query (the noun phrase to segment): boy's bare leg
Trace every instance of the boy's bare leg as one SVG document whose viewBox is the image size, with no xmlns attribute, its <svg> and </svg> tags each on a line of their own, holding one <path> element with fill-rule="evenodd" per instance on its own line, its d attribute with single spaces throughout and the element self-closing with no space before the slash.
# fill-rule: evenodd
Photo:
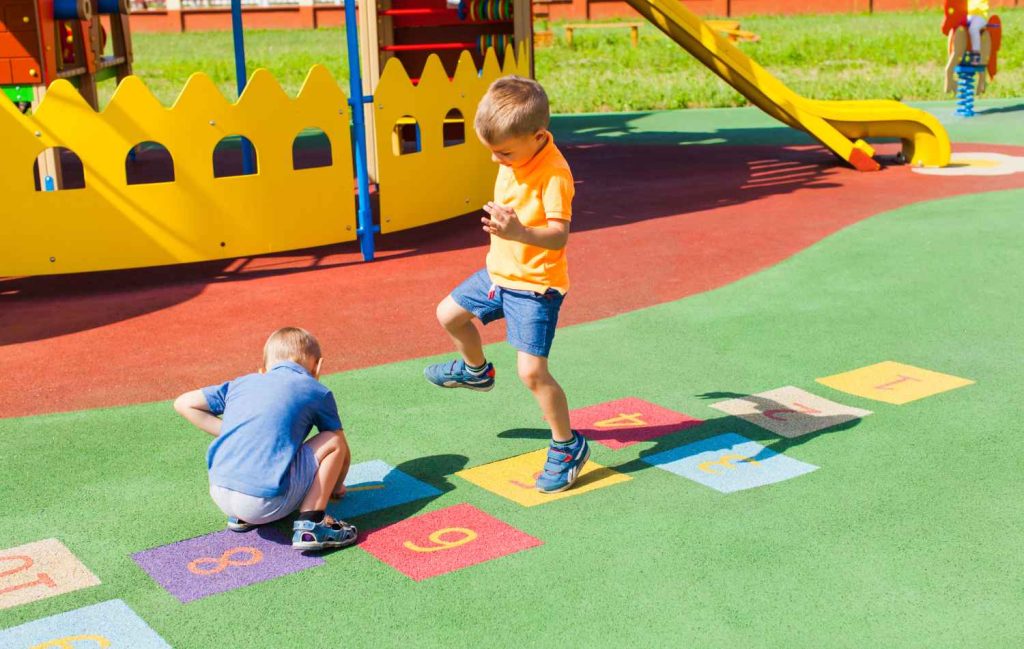
<svg viewBox="0 0 1024 649">
<path fill-rule="evenodd" d="M 343 482 L 350 463 L 350 451 L 342 431 L 335 432 L 321 432 L 305 443 L 313 450 L 319 465 L 314 481 L 301 504 L 300 511 L 306 511 L 325 510 L 332 494 Z"/>
<path fill-rule="evenodd" d="M 573 437 L 570 426 L 568 406 L 565 393 L 548 370 L 548 359 L 532 355 L 522 351 L 518 351 L 517 365 L 520 378 L 526 387 L 532 392 L 552 430 L 552 439 L 556 442 L 563 443 L 572 441 Z"/>
<path fill-rule="evenodd" d="M 457 350 L 462 356 L 466 363 L 472 366 L 480 366 L 486 362 L 482 347 L 482 341 L 479 331 L 473 322 L 474 315 L 456 303 L 450 295 L 437 305 L 436 313 L 439 323 L 443 326 L 451 338 Z"/>
<path fill-rule="evenodd" d="M 343 468 L 335 484 L 331 494 L 331 499 L 342 499 L 346 493 L 346 488 L 344 485 L 344 481 L 350 468 L 351 454 L 347 453 Z"/>
</svg>

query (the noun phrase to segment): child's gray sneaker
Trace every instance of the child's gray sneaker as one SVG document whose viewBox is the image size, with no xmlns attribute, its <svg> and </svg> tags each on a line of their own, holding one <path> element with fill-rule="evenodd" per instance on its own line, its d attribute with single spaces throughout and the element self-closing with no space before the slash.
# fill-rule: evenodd
<svg viewBox="0 0 1024 649">
<path fill-rule="evenodd" d="M 459 359 L 431 365 L 424 369 L 424 374 L 427 380 L 436 385 L 447 388 L 456 388 L 460 387 L 480 391 L 488 391 L 493 388 L 496 374 L 494 366 L 489 362 L 484 366 L 484 370 L 479 374 L 469 371 L 464 360 Z"/>
<path fill-rule="evenodd" d="M 590 456 L 589 442 L 579 433 L 572 430 L 574 438 L 573 443 L 567 446 L 557 446 L 553 444 L 549 447 L 546 461 L 542 473 L 536 481 L 536 487 L 540 492 L 549 494 L 562 492 L 570 488 L 576 481 Z"/>
<path fill-rule="evenodd" d="M 231 531 L 240 532 L 245 532 L 255 528 L 256 525 L 246 522 L 234 516 L 227 517 L 227 526 Z"/>
</svg>

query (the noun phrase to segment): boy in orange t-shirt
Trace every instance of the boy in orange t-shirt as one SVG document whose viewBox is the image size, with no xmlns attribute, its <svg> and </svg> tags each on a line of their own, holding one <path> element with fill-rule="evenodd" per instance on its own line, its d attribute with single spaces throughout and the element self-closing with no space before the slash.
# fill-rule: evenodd
<svg viewBox="0 0 1024 649">
<path fill-rule="evenodd" d="M 533 80 L 510 75 L 494 82 L 480 102 L 474 124 L 479 139 L 492 152 L 492 160 L 500 165 L 495 185 L 495 199 L 484 207 L 483 230 L 491 236 L 486 268 L 469 277 L 437 306 L 437 318 L 453 341 L 462 358 L 426 367 L 424 374 L 429 381 L 441 387 L 487 391 L 493 388 L 496 370 L 484 357 L 480 334 L 472 319 L 477 318 L 484 324 L 505 317 L 508 341 L 517 351 L 518 375 L 526 387 L 532 392 L 552 430 L 552 439 L 544 469 L 535 485 L 543 494 L 567 490 L 575 481 L 591 453 L 586 439 L 570 428 L 568 405 L 564 391 L 548 371 L 548 357 L 556 328 L 559 311 L 570 285 L 565 250 L 569 235 L 574 187 L 571 169 L 547 130 L 550 118 L 548 100 L 543 88 Z"/>
</svg>

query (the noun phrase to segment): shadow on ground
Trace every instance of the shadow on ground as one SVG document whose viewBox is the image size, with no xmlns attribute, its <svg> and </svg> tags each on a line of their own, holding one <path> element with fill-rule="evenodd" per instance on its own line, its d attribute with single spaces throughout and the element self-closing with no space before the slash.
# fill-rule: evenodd
<svg viewBox="0 0 1024 649">
<path fill-rule="evenodd" d="M 607 469 L 625 473 L 633 473 L 657 467 L 644 462 L 644 458 L 683 446 L 728 433 L 738 434 L 765 447 L 765 451 L 781 454 L 788 450 L 809 442 L 820 436 L 845 432 L 860 425 L 861 419 L 847 416 L 835 416 L 819 417 L 821 429 L 798 437 L 790 438 L 782 437 L 736 416 L 729 415 L 707 419 L 697 425 L 684 428 L 637 444 L 646 445 L 637 458 L 615 465 L 607 465 Z M 697 396 L 701 398 L 720 400 L 738 398 L 756 400 L 759 411 L 788 410 L 789 406 L 772 400 L 732 391 L 711 391 Z M 518 428 L 501 432 L 497 436 L 504 439 L 534 439 L 545 442 L 550 439 L 550 429 Z M 758 461 L 766 458 L 768 454 L 762 451 L 762 454 L 744 461 Z M 594 472 L 590 477 L 590 481 L 603 477 Z M 587 484 L 581 479 L 578 485 Z"/>
<path fill-rule="evenodd" d="M 592 144 L 564 146 L 564 151 L 573 168 L 577 186 L 573 231 L 582 232 L 757 201 L 763 198 L 808 189 L 827 189 L 837 186 L 829 177 L 839 172 L 835 159 L 821 147 L 790 148 L 625 146 Z M 354 273 L 367 273 L 356 242 L 307 250 L 168 267 L 45 277 L 0 278 L 0 346 L 54 337 L 118 322 L 188 301 L 211 284 L 246 281 L 351 266 Z M 376 264 L 395 265 L 410 257 L 485 246 L 488 241 L 478 228 L 479 212 L 444 222 L 380 237 Z"/>
</svg>

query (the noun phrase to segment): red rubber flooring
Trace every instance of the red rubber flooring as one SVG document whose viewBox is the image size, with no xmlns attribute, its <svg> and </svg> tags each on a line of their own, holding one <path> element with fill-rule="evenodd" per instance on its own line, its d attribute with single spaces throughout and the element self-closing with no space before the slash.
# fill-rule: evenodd
<svg viewBox="0 0 1024 649">
<path fill-rule="evenodd" d="M 0 279 L 0 364 L 6 376 L 0 394 L 0 418 L 168 399 L 183 391 L 256 369 L 264 339 L 275 327 L 292 324 L 308 328 L 322 339 L 329 373 L 448 351 L 451 345 L 433 317 L 434 305 L 461 279 L 482 266 L 487 242 L 474 215 L 383 239 L 377 263 L 363 264 L 354 245 L 182 267 L 52 278 Z M 564 147 L 578 182 L 570 261 L 573 288 L 562 313 L 562 326 L 594 320 L 716 288 L 776 263 L 841 228 L 884 211 L 923 200 L 1024 186 L 1024 175 L 955 178 L 917 175 L 902 166 L 866 175 L 841 167 L 819 147 L 633 146 L 587 145 Z M 958 149 L 1022 153 L 1020 147 L 962 146 Z M 504 329 L 493 324 L 484 331 L 487 342 L 503 339 Z"/>
</svg>

